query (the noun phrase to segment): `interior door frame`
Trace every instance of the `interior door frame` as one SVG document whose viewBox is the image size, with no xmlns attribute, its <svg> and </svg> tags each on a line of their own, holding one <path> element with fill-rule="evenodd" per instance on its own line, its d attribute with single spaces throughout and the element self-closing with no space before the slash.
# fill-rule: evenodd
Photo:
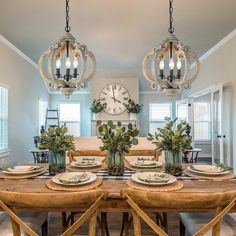
<svg viewBox="0 0 236 236">
<path fill-rule="evenodd" d="M 213 103 L 214 101 L 213 97 L 214 93 L 219 92 L 219 114 L 220 124 L 218 128 L 219 130 L 218 134 L 220 137 L 219 136 L 220 142 L 220 163 L 223 163 L 224 161 L 223 154 L 224 156 L 224 147 L 223 132 L 223 85 L 222 83 L 217 85 L 212 88 L 211 93 L 211 108 L 212 126 L 212 162 L 214 165 L 214 141 L 213 143 L 215 133 L 214 130 L 214 121 L 213 116 L 214 112 L 213 108 L 214 109 Z"/>
</svg>

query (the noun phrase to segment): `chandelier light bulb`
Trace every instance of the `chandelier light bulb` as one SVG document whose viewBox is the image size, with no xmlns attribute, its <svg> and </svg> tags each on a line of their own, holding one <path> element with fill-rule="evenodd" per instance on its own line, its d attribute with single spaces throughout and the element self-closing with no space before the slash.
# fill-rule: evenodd
<svg viewBox="0 0 236 236">
<path fill-rule="evenodd" d="M 159 66 L 160 70 L 163 70 L 165 66 L 164 60 L 162 60 L 164 59 L 160 60 Z"/>
<path fill-rule="evenodd" d="M 169 69 L 172 70 L 175 68 L 175 64 L 173 58 L 171 58 L 169 62 Z"/>
<path fill-rule="evenodd" d="M 75 57 L 73 62 L 73 66 L 74 68 L 78 68 L 78 59 L 79 58 Z"/>
<path fill-rule="evenodd" d="M 182 66 L 181 60 L 179 59 L 178 58 L 176 66 L 178 70 L 180 70 Z"/>
<path fill-rule="evenodd" d="M 59 57 L 56 62 L 56 68 L 59 69 L 60 69 L 61 65 L 61 61 Z"/>
<path fill-rule="evenodd" d="M 69 57 L 66 58 L 66 64 L 65 62 L 66 66 L 66 69 L 70 69 L 71 65 L 71 61 Z"/>
</svg>

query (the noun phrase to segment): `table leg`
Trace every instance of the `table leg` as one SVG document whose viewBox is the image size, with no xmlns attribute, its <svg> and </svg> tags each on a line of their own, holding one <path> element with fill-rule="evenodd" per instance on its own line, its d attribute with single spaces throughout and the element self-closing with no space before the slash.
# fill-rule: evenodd
<svg viewBox="0 0 236 236">
<path fill-rule="evenodd" d="M 194 161 L 195 163 L 199 162 L 197 160 L 199 152 L 196 152 L 196 155 Z"/>
<path fill-rule="evenodd" d="M 11 221 L 13 233 L 14 236 L 21 236 L 20 227 L 11 217 Z M 15 209 L 11 207 L 9 207 L 12 212 L 17 215 Z"/>
</svg>

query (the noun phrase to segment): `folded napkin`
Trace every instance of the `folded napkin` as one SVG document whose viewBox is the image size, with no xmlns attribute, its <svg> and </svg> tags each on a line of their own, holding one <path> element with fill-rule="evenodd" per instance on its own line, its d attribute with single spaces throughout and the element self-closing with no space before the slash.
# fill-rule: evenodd
<svg viewBox="0 0 236 236">
<path fill-rule="evenodd" d="M 66 180 L 67 179 L 61 179 L 60 177 L 58 178 L 61 183 L 68 184 L 75 184 L 87 181 L 89 178 L 87 174 L 88 173 L 84 173 L 81 175 L 76 175 L 72 176 Z"/>
<path fill-rule="evenodd" d="M 191 170 L 196 171 L 204 173 L 217 173 L 215 174 L 220 173 L 231 170 L 234 168 L 224 166 L 223 164 L 218 164 L 220 165 L 213 166 L 217 168 L 216 171 L 212 170 L 213 171 L 205 171 L 201 169 L 195 168 L 194 165 L 190 165 L 190 169 L 193 169 Z"/>
<path fill-rule="evenodd" d="M 153 174 L 146 177 L 148 178 L 144 178 L 139 176 L 137 177 L 142 181 L 149 183 L 164 183 L 168 182 L 170 178 L 169 175 L 168 175 L 164 173 L 155 173 L 157 174 Z"/>
</svg>

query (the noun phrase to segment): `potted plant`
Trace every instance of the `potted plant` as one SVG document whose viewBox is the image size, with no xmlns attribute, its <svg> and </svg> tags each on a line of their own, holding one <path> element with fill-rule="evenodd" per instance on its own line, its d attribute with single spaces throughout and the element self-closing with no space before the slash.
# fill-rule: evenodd
<svg viewBox="0 0 236 236">
<path fill-rule="evenodd" d="M 108 123 L 104 124 L 103 125 L 101 121 L 97 121 L 98 130 L 99 134 L 98 138 L 102 140 L 103 146 L 100 147 L 101 150 L 107 150 L 108 166 L 108 173 L 111 175 L 123 175 L 124 171 L 124 157 L 125 153 L 128 153 L 132 145 L 137 145 L 138 141 L 136 137 L 139 133 L 138 129 L 134 127 L 131 123 L 128 124 L 128 128 L 126 130 L 126 127 L 122 126 L 121 122 L 117 122 L 117 126 L 111 121 L 106 122 Z"/>
<path fill-rule="evenodd" d="M 45 149 L 49 150 L 49 173 L 50 175 L 54 175 L 58 173 L 65 172 L 66 169 L 65 164 L 66 155 L 66 151 L 74 150 L 75 148 L 74 141 L 74 137 L 71 135 L 67 135 L 68 129 L 65 125 L 60 127 L 49 127 L 48 130 L 43 132 L 40 137 L 40 142 L 38 148 L 41 149 Z"/>
<path fill-rule="evenodd" d="M 140 104 L 142 105 L 135 103 L 135 101 L 131 99 L 129 99 L 128 102 L 128 104 L 124 104 L 127 110 L 127 111 L 130 115 L 130 119 L 132 120 L 136 120 L 137 118 L 137 114 L 141 113 L 143 105 L 144 104 Z"/>
<path fill-rule="evenodd" d="M 155 133 L 154 135 L 150 134 L 148 134 L 148 140 L 152 141 L 152 143 L 156 145 L 157 149 L 161 151 L 164 151 L 165 157 L 165 171 L 168 173 L 176 175 L 181 175 L 182 173 L 182 159 L 183 151 L 191 145 L 191 136 L 188 136 L 188 125 L 186 122 L 182 121 L 174 129 L 177 118 L 172 121 L 167 122 L 164 128 L 160 128 L 158 129 L 159 133 Z"/>
<path fill-rule="evenodd" d="M 99 99 L 94 99 L 91 105 L 90 109 L 93 114 L 96 114 L 102 112 L 106 109 L 107 105 L 106 103 L 101 103 L 101 100 Z"/>
</svg>

